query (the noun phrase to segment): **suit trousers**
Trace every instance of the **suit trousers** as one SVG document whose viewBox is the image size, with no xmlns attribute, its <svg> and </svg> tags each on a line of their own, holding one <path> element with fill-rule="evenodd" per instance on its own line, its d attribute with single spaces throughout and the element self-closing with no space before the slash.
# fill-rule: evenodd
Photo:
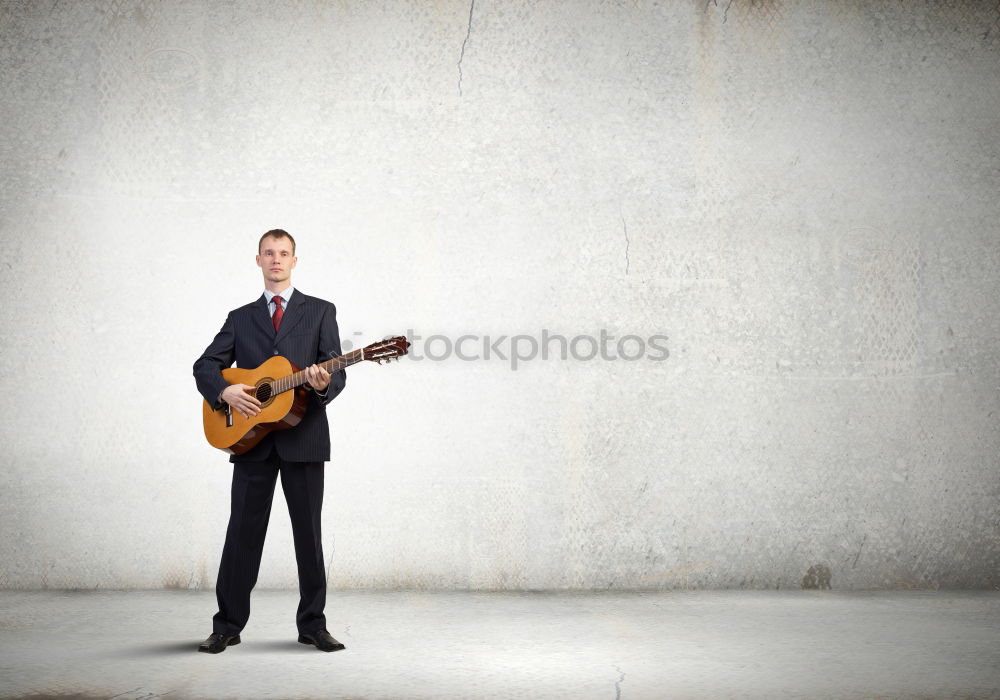
<svg viewBox="0 0 1000 700">
<path fill-rule="evenodd" d="M 257 581 L 276 480 L 279 473 L 291 521 L 298 573 L 300 598 L 295 621 L 299 633 L 312 633 L 325 628 L 326 576 L 322 546 L 321 523 L 324 477 L 324 462 L 285 462 L 273 448 L 264 462 L 234 462 L 231 495 L 231 512 L 216 585 L 218 611 L 213 618 L 213 632 L 231 635 L 239 634 L 248 622 L 250 611 L 250 594 Z"/>
</svg>

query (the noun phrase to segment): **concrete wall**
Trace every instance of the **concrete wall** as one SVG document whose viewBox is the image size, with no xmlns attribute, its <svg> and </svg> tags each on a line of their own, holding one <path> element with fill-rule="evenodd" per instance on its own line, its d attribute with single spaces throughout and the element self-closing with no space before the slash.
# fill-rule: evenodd
<svg viewBox="0 0 1000 700">
<path fill-rule="evenodd" d="M 261 295 L 254 245 L 262 231 L 282 226 L 298 238 L 297 288 L 336 303 L 347 348 L 403 332 L 413 336 L 415 355 L 391 366 L 359 365 L 329 412 L 335 455 L 327 467 L 324 538 L 333 587 L 552 588 L 799 587 L 811 566 L 828 567 L 833 588 L 1000 587 L 1000 356 L 1000 5 L 996 2 L 782 2 L 775 0 L 564 2 L 75 2 L 41 0 L 0 3 L 0 224 L 5 291 L 0 386 L 5 402 L 0 507 L 0 587 L 213 587 L 228 516 L 229 463 L 203 439 L 191 366 L 232 309 Z M 279 488 L 258 585 L 296 587 L 292 540 Z M 563 335 L 576 353 L 511 361 L 545 333 Z M 463 334 L 472 335 L 461 359 L 446 348 Z M 602 332 L 611 337 L 602 354 L 586 359 Z"/>
</svg>

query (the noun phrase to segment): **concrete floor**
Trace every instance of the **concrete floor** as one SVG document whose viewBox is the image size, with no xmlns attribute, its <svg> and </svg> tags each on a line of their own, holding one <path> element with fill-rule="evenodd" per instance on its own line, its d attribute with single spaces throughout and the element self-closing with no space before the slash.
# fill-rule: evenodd
<svg viewBox="0 0 1000 700">
<path fill-rule="evenodd" d="M 253 612 L 240 644 L 216 656 L 196 652 L 197 644 L 208 635 L 215 602 L 213 591 L 0 591 L 0 692 L 4 697 L 143 698 L 599 698 L 609 700 L 648 698 L 1000 698 L 1000 592 L 678 591 L 655 593 L 575 593 L 355 592 L 330 591 L 327 606 L 329 629 L 348 649 L 328 654 L 297 643 L 294 622 L 296 592 L 259 589 L 252 596 Z"/>
</svg>

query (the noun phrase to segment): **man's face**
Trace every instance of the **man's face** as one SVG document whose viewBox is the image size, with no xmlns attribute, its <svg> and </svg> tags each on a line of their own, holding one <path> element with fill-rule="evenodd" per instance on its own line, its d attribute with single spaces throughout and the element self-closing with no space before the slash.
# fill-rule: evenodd
<svg viewBox="0 0 1000 700">
<path fill-rule="evenodd" d="M 261 242 L 260 251 L 256 258 L 257 265 L 262 268 L 264 278 L 272 282 L 283 282 L 289 280 L 291 271 L 297 263 L 297 257 L 293 255 L 292 242 L 287 238 L 275 238 L 268 236 Z"/>
</svg>

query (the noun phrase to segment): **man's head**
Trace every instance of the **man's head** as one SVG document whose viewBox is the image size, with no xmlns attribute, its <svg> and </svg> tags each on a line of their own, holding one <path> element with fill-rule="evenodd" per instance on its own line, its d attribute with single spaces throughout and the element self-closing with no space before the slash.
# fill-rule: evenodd
<svg viewBox="0 0 1000 700">
<path fill-rule="evenodd" d="M 267 232 L 260 238 L 256 263 L 261 268 L 266 283 L 280 284 L 286 282 L 290 282 L 290 275 L 297 262 L 295 254 L 295 242 L 291 235 L 280 229 L 275 229 Z"/>
</svg>

